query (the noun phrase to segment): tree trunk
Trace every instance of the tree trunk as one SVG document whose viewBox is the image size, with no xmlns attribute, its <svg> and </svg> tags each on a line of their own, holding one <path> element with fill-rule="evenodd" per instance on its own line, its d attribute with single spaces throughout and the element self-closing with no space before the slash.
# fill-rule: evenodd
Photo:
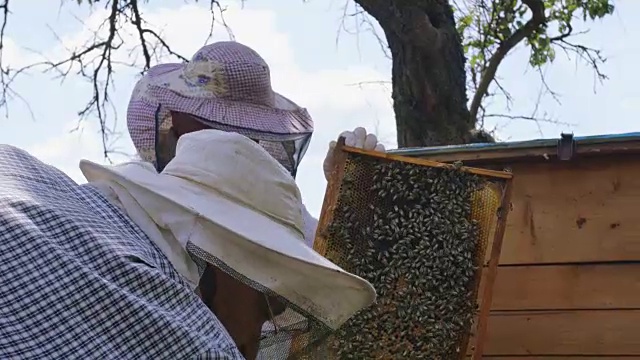
<svg viewBox="0 0 640 360">
<path fill-rule="evenodd" d="M 392 74 L 394 109 L 396 117 L 398 147 L 416 147 L 466 143 L 472 141 L 470 131 L 474 129 L 476 123 L 470 119 L 467 103 L 466 86 L 465 59 L 460 38 L 456 30 L 453 13 L 447 0 L 357 0 L 359 4 L 378 21 L 384 31 L 392 56 Z"/>
<path fill-rule="evenodd" d="M 394 108 L 396 119 L 398 147 L 430 146 L 465 143 L 474 124 L 469 121 L 463 60 L 456 59 L 452 50 L 435 57 L 392 35 L 387 37 L 393 58 L 392 76 Z M 456 43 L 449 43 L 446 47 L 455 47 Z"/>
</svg>

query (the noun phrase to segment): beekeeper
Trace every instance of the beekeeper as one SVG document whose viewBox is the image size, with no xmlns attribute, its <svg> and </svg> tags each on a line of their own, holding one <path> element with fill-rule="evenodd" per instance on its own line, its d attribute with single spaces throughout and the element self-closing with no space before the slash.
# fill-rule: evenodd
<svg viewBox="0 0 640 360">
<path fill-rule="evenodd" d="M 272 90 L 269 67 L 259 54 L 250 48 L 237 42 L 218 42 L 202 47 L 189 62 L 184 64 L 162 64 L 154 67 L 136 84 L 128 107 L 127 122 L 130 135 L 139 155 L 143 160 L 151 162 L 160 171 L 174 155 L 176 142 L 184 134 L 203 129 L 215 129 L 242 134 L 256 141 L 287 169 L 294 178 L 299 164 L 307 149 L 313 130 L 313 122 L 306 109 L 300 107 L 288 99 Z M 379 144 L 375 135 L 367 133 L 363 127 L 340 134 L 346 137 L 346 145 L 380 151 L 385 151 L 383 144 Z M 312 245 L 317 222 L 304 207 L 305 243 Z M 326 178 L 332 166 L 332 142 L 323 165 L 324 174 Z"/>
<path fill-rule="evenodd" d="M 260 146 L 246 136 L 214 129 L 189 133 L 179 138 L 174 157 L 159 174 L 151 163 L 142 160 L 109 167 L 83 160 L 79 166 L 89 183 L 78 185 L 57 169 L 12 146 L 0 145 L 0 306 L 0 359 L 255 359 L 258 352 L 269 360 L 320 352 L 323 340 L 355 313 L 374 302 L 375 292 L 368 282 L 337 267 L 304 244 L 300 193 L 290 173 Z"/>
</svg>

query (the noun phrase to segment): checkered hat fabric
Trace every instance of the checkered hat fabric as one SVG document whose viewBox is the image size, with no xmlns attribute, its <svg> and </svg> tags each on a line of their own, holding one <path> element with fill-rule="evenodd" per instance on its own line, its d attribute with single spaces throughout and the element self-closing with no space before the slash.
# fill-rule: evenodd
<svg viewBox="0 0 640 360">
<path fill-rule="evenodd" d="M 300 107 L 288 99 L 272 90 L 269 67 L 257 52 L 246 46 L 236 42 L 227 41 L 214 43 L 203 47 L 195 54 L 190 62 L 183 64 L 164 64 L 153 67 L 147 73 L 135 86 L 127 112 L 127 121 L 130 135 L 139 154 L 146 161 L 155 162 L 156 111 L 159 119 L 159 132 L 168 131 L 172 124 L 169 111 L 177 111 L 193 115 L 212 127 L 220 129 L 229 128 L 246 130 L 243 135 L 250 136 L 247 131 L 287 137 L 298 134 L 311 134 L 313 130 L 313 122 L 306 109 Z"/>
</svg>

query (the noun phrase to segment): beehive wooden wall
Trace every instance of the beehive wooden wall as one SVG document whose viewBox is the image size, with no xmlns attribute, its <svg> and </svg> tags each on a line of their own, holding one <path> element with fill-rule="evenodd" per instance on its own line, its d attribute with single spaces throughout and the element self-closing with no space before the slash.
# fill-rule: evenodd
<svg viewBox="0 0 640 360">
<path fill-rule="evenodd" d="M 561 359 L 578 357 L 582 359 L 619 359 L 640 358 L 640 156 L 636 154 L 580 158 L 567 161 L 544 161 L 504 163 L 472 161 L 473 166 L 496 167 L 510 166 L 514 174 L 512 202 L 513 208 L 509 216 L 495 285 L 484 355 L 485 359 Z"/>
</svg>

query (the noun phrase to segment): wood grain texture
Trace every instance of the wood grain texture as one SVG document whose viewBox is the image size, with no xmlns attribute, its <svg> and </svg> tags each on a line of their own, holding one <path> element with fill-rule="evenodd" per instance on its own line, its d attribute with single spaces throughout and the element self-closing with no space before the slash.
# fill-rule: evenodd
<svg viewBox="0 0 640 360">
<path fill-rule="evenodd" d="M 416 157 L 412 157 L 390 154 L 391 153 L 380 152 L 353 147 L 344 146 L 344 151 L 357 154 L 365 155 L 369 157 L 394 161 L 398 161 L 412 164 L 437 168 L 453 168 L 451 164 Z M 510 179 L 513 177 L 512 173 L 503 171 L 480 168 L 474 168 L 463 166 L 458 170 L 470 173 L 491 178 L 500 179 Z"/>
<path fill-rule="evenodd" d="M 619 263 L 620 264 L 576 265 L 552 265 L 499 267 L 493 290 L 492 310 L 530 310 L 593 309 L 640 309 L 640 263 L 631 264 Z"/>
<path fill-rule="evenodd" d="M 483 356 L 483 360 L 625 360 L 638 359 L 638 357 L 633 355 L 631 356 L 586 356 L 578 355 L 576 356 Z M 466 359 L 472 359 L 469 355 Z"/>
<path fill-rule="evenodd" d="M 512 202 L 513 208 L 508 220 L 500 264 L 533 264 L 640 260 L 640 212 L 637 207 L 640 202 L 640 159 L 611 160 L 594 158 L 589 161 L 579 161 L 518 165 L 513 167 L 514 176 Z"/>
<path fill-rule="evenodd" d="M 321 211 L 316 230 L 316 234 L 313 245 L 315 251 L 326 257 L 328 237 L 327 231 L 329 226 L 332 222 L 335 209 L 337 205 L 338 198 L 341 185 L 344 175 L 347 156 L 343 150 L 345 141 L 345 137 L 340 137 L 333 151 L 334 163 L 327 185 Z"/>
<path fill-rule="evenodd" d="M 475 281 L 480 283 L 476 285 L 481 289 L 481 298 L 478 302 L 480 306 L 476 322 L 475 331 L 476 337 L 479 341 L 476 345 L 472 358 L 474 360 L 481 360 L 483 353 L 483 348 L 485 341 L 487 328 L 494 290 L 495 280 L 497 276 L 498 268 L 506 227 L 506 221 L 509 215 L 512 192 L 512 180 L 508 180 L 503 191 L 503 196 L 498 211 L 498 222 L 496 226 L 493 239 L 491 243 L 491 247 L 488 264 L 482 271 L 476 271 L 481 277 Z M 468 346 L 468 335 L 466 335 L 463 343 L 465 347 Z"/>
<path fill-rule="evenodd" d="M 500 262 L 499 269 L 494 288 L 492 310 L 483 359 L 640 359 L 640 272 L 638 263 L 619 263 L 640 261 L 640 211 L 636 210 L 640 202 L 640 159 L 637 155 L 640 145 L 637 141 L 634 146 L 619 144 L 578 147 L 579 157 L 565 162 L 545 156 L 551 149 L 507 150 L 490 153 L 463 153 L 429 156 L 431 160 L 444 161 L 464 160 L 467 165 L 500 170 L 508 166 L 514 172 L 512 206 L 508 221 Z M 616 264 L 592 264 L 611 261 Z"/>
<path fill-rule="evenodd" d="M 489 328 L 484 349 L 484 356 L 506 356 L 559 355 L 566 356 L 570 355 L 609 356 L 631 355 L 640 357 L 640 337 L 638 333 L 638 324 L 640 324 L 640 310 L 602 310 L 600 311 L 551 311 L 529 312 L 504 312 L 492 313 L 489 323 Z"/>
</svg>

